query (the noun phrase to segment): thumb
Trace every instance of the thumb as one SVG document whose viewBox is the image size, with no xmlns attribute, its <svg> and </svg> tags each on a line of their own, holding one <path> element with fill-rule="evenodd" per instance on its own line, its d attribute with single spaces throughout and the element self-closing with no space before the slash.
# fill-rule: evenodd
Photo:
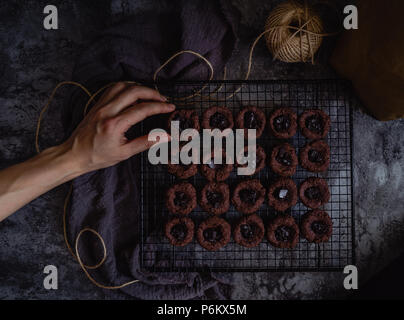
<svg viewBox="0 0 404 320">
<path fill-rule="evenodd" d="M 146 150 L 155 145 L 164 143 L 168 143 L 171 139 L 170 135 L 163 130 L 154 130 L 147 135 L 142 136 L 135 139 L 126 144 L 124 147 L 129 155 L 130 156 L 137 154 Z"/>
</svg>

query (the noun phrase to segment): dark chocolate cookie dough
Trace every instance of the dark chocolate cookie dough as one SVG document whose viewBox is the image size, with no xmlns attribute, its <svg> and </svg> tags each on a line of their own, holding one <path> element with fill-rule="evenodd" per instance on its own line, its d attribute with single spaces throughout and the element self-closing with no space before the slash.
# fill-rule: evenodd
<svg viewBox="0 0 404 320">
<path fill-rule="evenodd" d="M 177 178 L 182 179 L 187 179 L 193 176 L 197 173 L 198 169 L 196 164 L 191 164 L 187 165 L 181 164 L 174 164 L 168 163 L 167 166 L 167 171 L 171 174 L 175 175 Z"/>
<path fill-rule="evenodd" d="M 233 194 L 232 201 L 234 205 L 236 210 L 242 213 L 249 214 L 256 212 L 260 207 L 264 201 L 265 197 L 265 189 L 262 185 L 257 179 L 243 181 L 238 184 L 235 189 Z"/>
<path fill-rule="evenodd" d="M 200 205 L 204 211 L 212 214 L 219 215 L 226 213 L 228 211 L 230 203 L 230 193 L 228 185 L 224 183 L 220 183 L 210 182 L 204 186 L 201 192 Z"/>
<path fill-rule="evenodd" d="M 289 108 L 279 108 L 272 112 L 268 120 L 269 124 L 269 130 L 271 134 L 277 138 L 282 139 L 287 139 L 292 137 L 296 134 L 297 128 L 297 116 L 295 112 Z"/>
<path fill-rule="evenodd" d="M 166 197 L 166 206 L 169 211 L 173 214 L 187 215 L 196 207 L 197 203 L 196 199 L 197 195 L 196 196 L 196 191 L 192 184 L 185 182 L 181 182 L 170 187 L 167 192 Z"/>
<path fill-rule="evenodd" d="M 310 177 L 300 184 L 299 193 L 300 198 L 304 205 L 310 208 L 315 209 L 325 204 L 329 201 L 330 197 L 330 193 L 329 188 L 327 182 L 323 179 L 315 177 Z"/>
<path fill-rule="evenodd" d="M 194 232 L 194 223 L 190 218 L 186 217 L 177 217 L 172 219 L 166 224 L 165 229 L 165 234 L 171 244 L 175 246 L 184 246 L 191 242 L 193 238 Z"/>
<path fill-rule="evenodd" d="M 226 128 L 232 129 L 234 124 L 232 112 L 226 107 L 213 106 L 204 111 L 202 119 L 202 128 L 207 129 L 214 129 L 216 128 L 221 130 L 228 129 Z"/>
<path fill-rule="evenodd" d="M 270 164 L 272 171 L 281 176 L 287 177 L 292 175 L 296 172 L 296 168 L 298 163 L 298 159 L 296 153 L 295 148 L 291 145 L 287 143 L 284 143 L 275 147 L 274 147 L 271 153 Z"/>
<path fill-rule="evenodd" d="M 324 111 L 316 109 L 310 109 L 312 110 L 307 110 L 302 113 L 299 119 L 299 125 L 302 133 L 306 138 L 311 139 L 320 139 L 324 138 L 327 134 L 330 128 L 330 118 Z"/>
<path fill-rule="evenodd" d="M 293 217 L 286 215 L 281 214 L 275 217 L 269 224 L 267 230 L 267 237 L 269 242 L 274 246 L 280 248 L 294 248 L 297 244 L 299 240 L 299 229 Z"/>
<path fill-rule="evenodd" d="M 303 215 L 301 225 L 301 235 L 305 238 L 310 242 L 316 243 L 327 242 L 332 234 L 332 221 L 330 217 L 327 212 L 321 210 L 315 209 L 316 210 L 309 211 Z"/>
<path fill-rule="evenodd" d="M 269 186 L 268 193 L 268 204 L 276 210 L 279 211 L 285 211 L 296 204 L 298 199 L 297 193 L 297 189 L 296 185 L 292 179 L 288 178 L 281 178 L 274 183 Z"/>
<path fill-rule="evenodd" d="M 262 170 L 265 166 L 266 160 L 266 154 L 264 150 L 261 146 L 257 145 L 256 146 L 255 151 L 256 155 L 255 166 L 255 170 L 253 174 L 252 175 L 257 173 Z M 242 156 L 247 157 L 248 155 L 248 146 L 245 146 L 243 151 L 244 155 Z M 247 167 L 248 164 L 247 163 L 242 165 L 237 163 L 237 167 Z"/>
<path fill-rule="evenodd" d="M 210 251 L 215 251 L 226 245 L 230 241 L 231 233 L 231 228 L 229 224 L 225 220 L 215 216 L 208 219 L 202 222 L 199 227 L 196 234 L 197 239 L 201 246 L 206 249 Z"/>
<path fill-rule="evenodd" d="M 264 112 L 258 108 L 254 106 L 250 106 L 242 109 L 239 113 L 236 119 L 236 127 L 240 129 L 244 129 L 244 136 L 247 140 L 248 136 L 248 129 L 256 129 L 256 138 L 259 138 L 262 134 L 265 128 L 266 122 L 266 118 Z"/>
<path fill-rule="evenodd" d="M 264 236 L 265 230 L 264 225 L 260 217 L 254 214 L 247 216 L 243 217 L 236 225 L 234 229 L 233 235 L 235 242 L 242 246 L 250 248 L 258 245 L 262 240 Z"/>
<path fill-rule="evenodd" d="M 173 164 L 171 161 L 171 157 L 170 159 L 167 165 L 166 164 L 167 171 L 171 174 L 175 175 L 177 178 L 182 179 L 187 179 L 197 174 L 198 170 L 197 164 L 193 163 L 187 165 L 182 163 L 180 159 L 179 158 L 180 163 L 178 164 Z M 180 150 L 182 150 L 183 145 L 180 145 Z"/>
<path fill-rule="evenodd" d="M 316 141 L 312 141 L 307 143 L 300 152 L 300 163 L 302 167 L 309 171 L 314 172 L 322 172 L 327 170 L 329 166 L 330 162 L 330 150 L 328 144 L 322 140 L 318 140 Z"/>
<path fill-rule="evenodd" d="M 192 110 L 181 109 L 183 110 L 177 110 L 170 114 L 167 125 L 169 132 L 171 129 L 171 122 L 174 121 L 179 121 L 179 128 L 180 132 L 181 132 L 186 129 L 195 129 L 198 131 L 200 130 L 199 117 L 196 111 L 191 109 Z"/>
<path fill-rule="evenodd" d="M 214 158 L 214 154 L 213 151 L 210 157 L 206 162 L 208 163 L 206 164 L 201 164 L 200 168 L 201 172 L 202 175 L 209 181 L 223 181 L 227 179 L 233 169 L 233 164 L 226 164 L 226 156 L 225 152 L 222 152 L 222 164 L 215 164 L 213 160 Z"/>
</svg>

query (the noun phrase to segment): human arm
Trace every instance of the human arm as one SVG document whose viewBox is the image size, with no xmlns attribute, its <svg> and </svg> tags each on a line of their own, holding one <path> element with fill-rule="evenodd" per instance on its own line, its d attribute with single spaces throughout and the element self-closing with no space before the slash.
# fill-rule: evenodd
<svg viewBox="0 0 404 320">
<path fill-rule="evenodd" d="M 172 112 L 175 108 L 172 104 L 168 104 L 165 99 L 156 91 L 149 88 L 119 83 L 107 90 L 104 94 L 84 118 L 68 140 L 60 145 L 46 149 L 34 157 L 24 162 L 0 171 L 0 222 L 4 219 L 23 206 L 39 196 L 57 186 L 88 172 L 114 165 L 136 154 L 148 149 L 156 142 L 148 140 L 148 136 L 142 136 L 130 141 L 125 136 L 125 132 L 133 125 L 152 115 Z"/>
</svg>

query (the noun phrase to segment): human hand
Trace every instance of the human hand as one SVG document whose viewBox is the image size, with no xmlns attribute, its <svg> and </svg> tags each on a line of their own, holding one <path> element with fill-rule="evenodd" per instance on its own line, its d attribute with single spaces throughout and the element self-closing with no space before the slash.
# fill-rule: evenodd
<svg viewBox="0 0 404 320">
<path fill-rule="evenodd" d="M 135 139 L 130 141 L 125 137 L 125 132 L 132 126 L 150 116 L 158 114 L 172 112 L 175 108 L 173 104 L 168 104 L 166 98 L 162 96 L 155 90 L 146 87 L 130 85 L 121 82 L 106 91 L 85 117 L 70 137 L 61 147 L 69 153 L 73 162 L 77 165 L 76 169 L 83 173 L 111 166 L 149 148 L 154 144 L 160 142 L 164 142 L 163 139 L 157 141 L 149 141 L 147 135 Z"/>
</svg>

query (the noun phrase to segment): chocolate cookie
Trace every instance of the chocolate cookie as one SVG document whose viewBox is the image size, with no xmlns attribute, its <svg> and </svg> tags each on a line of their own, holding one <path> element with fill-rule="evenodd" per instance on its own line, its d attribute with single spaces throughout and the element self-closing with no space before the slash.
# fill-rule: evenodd
<svg viewBox="0 0 404 320">
<path fill-rule="evenodd" d="M 227 179 L 233 169 L 233 164 L 226 164 L 226 156 L 225 152 L 222 152 L 222 164 L 215 164 L 213 160 L 214 158 L 214 153 L 212 152 L 210 159 L 207 160 L 208 164 L 201 164 L 200 168 L 201 172 L 202 175 L 209 181 L 223 181 Z"/>
<path fill-rule="evenodd" d="M 276 210 L 279 211 L 285 211 L 296 204 L 298 199 L 297 192 L 297 188 L 295 184 L 292 179 L 288 178 L 281 178 L 271 185 L 268 190 L 268 204 Z"/>
<path fill-rule="evenodd" d="M 295 173 L 298 162 L 297 156 L 295 150 L 293 146 L 287 143 L 282 144 L 277 146 L 273 148 L 271 155 L 270 162 L 270 166 L 273 171 L 278 174 L 285 177 L 291 176 Z"/>
<path fill-rule="evenodd" d="M 302 133 L 306 138 L 311 139 L 319 139 L 324 138 L 327 134 L 330 128 L 330 117 L 326 113 L 321 110 L 315 109 L 307 110 L 303 112 L 299 119 L 299 124 Z"/>
<path fill-rule="evenodd" d="M 299 229 L 293 217 L 287 215 L 279 215 L 270 222 L 267 228 L 267 237 L 269 242 L 274 246 L 280 248 L 294 248 L 297 244 L 299 240 Z"/>
<path fill-rule="evenodd" d="M 187 215 L 195 208 L 197 204 L 196 197 L 197 197 L 195 188 L 189 183 L 185 182 L 181 182 L 170 187 L 167 192 L 166 197 L 166 206 L 169 211 L 173 214 Z"/>
<path fill-rule="evenodd" d="M 188 165 L 180 163 L 181 164 L 175 164 L 171 163 L 171 158 L 166 166 L 167 170 L 170 174 L 174 174 L 177 178 L 182 179 L 187 179 L 197 174 L 198 168 L 196 164 L 194 163 L 188 164 Z M 182 148 L 182 146 L 180 146 L 180 151 Z"/>
<path fill-rule="evenodd" d="M 332 234 L 332 221 L 330 217 L 326 212 L 321 210 L 315 209 L 316 210 L 309 211 L 303 215 L 301 223 L 301 235 L 305 238 L 310 242 L 316 243 L 327 242 Z"/>
<path fill-rule="evenodd" d="M 259 138 L 262 134 L 264 130 L 266 123 L 266 119 L 265 115 L 263 111 L 254 106 L 250 106 L 242 109 L 239 113 L 236 119 L 236 126 L 240 129 L 244 129 L 244 136 L 247 140 L 248 136 L 248 129 L 256 129 L 256 138 Z"/>
<path fill-rule="evenodd" d="M 315 177 L 309 177 L 301 184 L 299 190 L 299 194 L 300 198 L 304 205 L 310 208 L 315 209 L 325 204 L 329 201 L 330 197 L 330 193 L 329 188 L 327 182 L 323 179 Z"/>
<path fill-rule="evenodd" d="M 252 180 L 247 180 L 239 183 L 236 187 L 233 194 L 232 201 L 234 205 L 236 210 L 242 213 L 249 214 L 256 212 L 260 207 L 264 201 L 265 195 L 265 189 L 262 185 L 256 178 Z"/>
<path fill-rule="evenodd" d="M 329 166 L 330 162 L 330 150 L 328 144 L 322 140 L 319 140 L 308 142 L 300 152 L 300 163 L 302 167 L 309 171 L 314 172 L 322 172 L 327 170 Z"/>
<path fill-rule="evenodd" d="M 283 139 L 287 139 L 292 137 L 296 134 L 297 128 L 297 116 L 295 112 L 289 108 L 279 108 L 272 112 L 268 120 L 269 124 L 270 133 L 277 138 Z"/>
<path fill-rule="evenodd" d="M 264 150 L 261 146 L 257 145 L 256 144 L 255 153 L 256 151 L 255 170 L 253 174 L 255 174 L 262 170 L 265 166 L 266 160 L 266 154 Z M 248 146 L 246 146 L 243 151 L 244 153 L 244 155 L 242 156 L 247 157 L 248 155 Z M 248 163 L 242 165 L 237 163 L 237 167 L 247 167 Z"/>
<path fill-rule="evenodd" d="M 177 217 L 172 219 L 166 224 L 165 229 L 165 234 L 171 244 L 175 246 L 184 246 L 191 242 L 193 238 L 194 232 L 194 223 L 190 218 L 186 217 Z"/>
<path fill-rule="evenodd" d="M 197 165 L 195 164 L 183 165 L 185 164 L 173 164 L 169 163 L 168 165 L 167 163 L 167 171 L 171 174 L 175 175 L 177 178 L 182 179 L 187 179 L 193 176 L 197 173 Z"/>
<path fill-rule="evenodd" d="M 174 121 L 179 121 L 179 131 L 181 132 L 185 130 L 186 129 L 195 129 L 198 131 L 200 130 L 199 117 L 196 111 L 194 110 L 189 110 L 184 109 L 180 110 L 177 110 L 170 114 L 167 125 L 169 132 L 171 129 L 171 122 Z"/>
<path fill-rule="evenodd" d="M 213 182 L 206 184 L 203 188 L 201 192 L 200 205 L 204 211 L 212 214 L 219 215 L 227 212 L 229 208 L 230 204 L 230 193 L 228 185 L 224 183 L 218 183 Z"/>
<path fill-rule="evenodd" d="M 236 225 L 233 232 L 233 235 L 235 242 L 242 246 L 249 248 L 257 246 L 262 240 L 264 236 L 265 230 L 264 225 L 260 217 L 254 214 L 247 216 L 243 217 Z"/>
<path fill-rule="evenodd" d="M 229 224 L 225 220 L 215 216 L 208 219 L 202 222 L 199 227 L 196 234 L 198 241 L 202 247 L 210 251 L 215 251 L 226 245 L 230 241 L 231 233 L 231 228 Z"/>
<path fill-rule="evenodd" d="M 202 119 L 202 128 L 207 129 L 214 129 L 216 128 L 221 130 L 228 129 L 226 128 L 232 129 L 234 124 L 233 116 L 230 110 L 226 107 L 213 106 L 204 111 Z"/>
</svg>

